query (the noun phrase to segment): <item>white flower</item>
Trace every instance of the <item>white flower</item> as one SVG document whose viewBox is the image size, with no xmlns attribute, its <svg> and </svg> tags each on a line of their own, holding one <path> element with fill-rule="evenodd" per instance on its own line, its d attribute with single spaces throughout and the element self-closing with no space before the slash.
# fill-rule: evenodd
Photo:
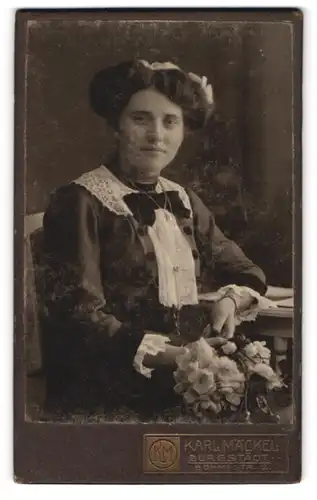
<svg viewBox="0 0 317 500">
<path fill-rule="evenodd" d="M 187 381 L 187 372 L 186 370 L 178 369 L 173 373 L 176 383 L 186 383 Z"/>
<path fill-rule="evenodd" d="M 264 363 L 268 365 L 269 365 L 271 356 L 271 354 L 270 350 L 266 347 L 265 348 L 266 342 L 255 341 L 245 346 L 244 351 L 247 357 L 251 358 L 254 361 Z"/>
<path fill-rule="evenodd" d="M 192 364 L 195 361 L 197 364 L 197 357 L 193 351 L 188 349 L 189 348 L 185 348 L 183 353 L 177 356 L 176 361 L 179 369 L 185 371 L 186 371 L 191 368 Z"/>
<path fill-rule="evenodd" d="M 226 385 L 224 386 L 220 385 L 219 387 L 219 391 L 220 390 L 222 394 L 232 394 L 233 392 L 233 387 L 231 386 L 226 386 Z"/>
<path fill-rule="evenodd" d="M 184 393 L 183 397 L 186 403 L 191 404 L 192 404 L 196 401 L 199 400 L 199 394 L 198 394 L 191 388 L 190 388 Z"/>
<path fill-rule="evenodd" d="M 268 379 L 271 378 L 273 371 L 273 369 L 269 366 L 263 363 L 258 363 L 253 365 L 252 370 L 253 373 L 256 373 L 264 378 Z"/>
<path fill-rule="evenodd" d="M 265 348 L 266 342 L 264 341 L 256 341 L 253 343 L 256 348 L 257 348 L 257 353 L 261 360 L 267 364 L 269 363 L 271 357 L 271 353 L 269 349 L 266 346 Z"/>
<path fill-rule="evenodd" d="M 200 338 L 200 339 L 192 344 L 192 348 L 195 355 L 199 361 L 199 364 L 201 368 L 205 368 L 209 366 L 214 357 L 216 352 L 214 348 L 209 345 L 204 338 Z"/>
<path fill-rule="evenodd" d="M 210 400 L 208 409 L 212 410 L 213 412 L 218 413 L 221 411 L 221 404 L 216 402 L 212 400 Z"/>
<path fill-rule="evenodd" d="M 192 363 L 192 366 L 190 366 L 187 374 L 187 378 L 189 383 L 193 384 L 196 380 L 200 378 L 202 369 L 198 368 L 198 363 L 196 362 L 197 363 Z"/>
<path fill-rule="evenodd" d="M 230 359 L 226 356 L 220 356 L 216 362 L 217 368 L 217 375 L 220 377 L 228 377 L 238 375 L 240 374 L 236 363 L 234 360 Z"/>
<path fill-rule="evenodd" d="M 144 60 L 140 60 L 138 61 L 146 67 L 154 71 L 157 70 L 164 70 L 175 69 L 180 70 L 180 68 L 176 65 L 170 62 L 163 62 L 165 63 L 157 62 L 149 63 L 148 61 Z"/>
<path fill-rule="evenodd" d="M 174 389 L 174 390 L 176 394 L 180 394 L 184 393 L 187 387 L 186 385 L 180 382 L 179 382 L 175 384 Z"/>
<path fill-rule="evenodd" d="M 240 394 L 234 393 L 228 393 L 230 394 L 226 394 L 226 400 L 232 405 L 237 406 L 240 404 L 242 396 Z"/>
<path fill-rule="evenodd" d="M 177 358 L 178 368 L 174 373 L 175 383 L 174 389 L 177 394 L 182 395 L 184 400 L 197 415 L 205 410 L 215 413 L 219 413 L 223 407 L 235 411 L 246 391 L 246 375 L 240 371 L 237 362 L 228 357 L 228 353 L 236 352 L 237 346 L 232 342 L 228 342 L 221 348 L 225 355 L 221 356 L 202 338 L 197 341 L 188 344 L 182 355 Z M 264 378 L 268 390 L 282 386 L 281 380 L 269 364 L 270 350 L 266 347 L 264 342 L 254 342 L 247 345 L 244 350 L 247 357 L 245 361 L 249 375 L 256 374 Z"/>
<path fill-rule="evenodd" d="M 277 387 L 282 387 L 283 383 L 279 377 L 272 368 L 272 367 L 264 363 L 258 363 L 252 367 L 252 372 L 257 374 L 261 376 L 267 380 L 267 385 L 268 389 L 279 388 Z"/>
<path fill-rule="evenodd" d="M 240 391 L 244 383 L 245 379 L 244 374 L 240 372 L 235 362 L 225 356 L 221 356 L 217 361 L 217 366 L 215 370 L 215 374 L 217 390 L 217 393 L 224 395 L 236 391 Z"/>
<path fill-rule="evenodd" d="M 201 403 L 201 408 L 203 409 L 207 409 L 211 407 L 211 402 L 208 398 L 208 400 L 202 400 Z"/>
<path fill-rule="evenodd" d="M 229 355 L 234 353 L 237 349 L 236 343 L 229 341 L 221 347 L 222 350 L 225 355 Z"/>
<path fill-rule="evenodd" d="M 192 386 L 192 387 L 197 393 L 201 395 L 205 394 L 209 394 L 214 391 L 216 387 L 214 375 L 211 371 L 205 369 L 200 371 L 199 375 L 194 382 Z"/>
<path fill-rule="evenodd" d="M 245 354 L 250 358 L 252 358 L 256 356 L 257 354 L 257 349 L 253 342 L 249 344 L 247 344 L 244 348 Z"/>
</svg>

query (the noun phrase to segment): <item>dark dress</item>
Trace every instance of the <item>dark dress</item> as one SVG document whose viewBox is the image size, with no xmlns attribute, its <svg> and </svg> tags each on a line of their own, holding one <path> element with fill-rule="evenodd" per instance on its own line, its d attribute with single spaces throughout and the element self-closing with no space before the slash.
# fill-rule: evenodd
<svg viewBox="0 0 317 500">
<path fill-rule="evenodd" d="M 158 273 L 154 251 L 140 209 L 132 216 L 117 215 L 102 205 L 100 201 L 82 186 L 72 183 L 58 189 L 52 194 L 49 206 L 44 217 L 44 275 L 42 297 L 43 362 L 47 381 L 47 406 L 60 406 L 64 411 L 72 411 L 79 407 L 92 412 L 97 408 L 109 409 L 125 405 L 138 411 L 151 412 L 180 402 L 173 392 L 172 369 L 155 369 L 151 379 L 146 379 L 133 368 L 133 359 L 144 335 L 144 330 L 151 330 L 168 335 L 175 331 L 174 311 L 159 304 L 158 297 Z M 265 278 L 262 271 L 248 259 L 237 245 L 226 238 L 216 225 L 212 214 L 194 193 L 188 190 L 194 218 L 185 217 L 184 213 L 174 214 L 181 229 L 190 244 L 194 256 L 198 290 L 207 290 L 231 283 L 248 286 L 262 294 L 266 291 Z M 208 321 L 208 310 L 199 305 L 182 307 L 180 321 L 183 341 L 193 340 L 191 334 L 200 330 Z M 149 186 L 149 193 L 156 186 Z"/>
</svg>

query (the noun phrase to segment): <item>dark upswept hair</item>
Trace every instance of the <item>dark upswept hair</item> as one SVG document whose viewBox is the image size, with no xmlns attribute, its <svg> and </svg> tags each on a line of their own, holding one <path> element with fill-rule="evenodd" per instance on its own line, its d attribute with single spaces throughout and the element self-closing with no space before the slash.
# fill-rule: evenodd
<svg viewBox="0 0 317 500">
<path fill-rule="evenodd" d="M 212 103 L 208 103 L 203 97 L 200 84 L 189 77 L 187 73 L 177 68 L 165 69 L 152 69 L 146 66 L 139 60 L 133 60 L 120 63 L 106 68 L 96 73 L 91 82 L 89 90 L 90 104 L 94 112 L 105 119 L 112 128 L 117 129 L 121 113 L 128 104 L 133 94 L 145 89 L 152 88 L 167 96 L 170 100 L 182 107 L 185 125 L 192 130 L 203 128 L 212 112 Z"/>
</svg>

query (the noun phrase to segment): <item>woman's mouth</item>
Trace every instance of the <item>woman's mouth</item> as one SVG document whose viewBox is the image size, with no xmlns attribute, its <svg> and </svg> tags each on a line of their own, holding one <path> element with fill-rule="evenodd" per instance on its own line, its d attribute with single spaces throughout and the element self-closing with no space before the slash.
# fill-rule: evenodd
<svg viewBox="0 0 317 500">
<path fill-rule="evenodd" d="M 148 148 L 143 148 L 140 150 L 150 154 L 165 154 L 166 151 L 165 150 L 161 148 L 151 147 L 146 147 Z"/>
</svg>

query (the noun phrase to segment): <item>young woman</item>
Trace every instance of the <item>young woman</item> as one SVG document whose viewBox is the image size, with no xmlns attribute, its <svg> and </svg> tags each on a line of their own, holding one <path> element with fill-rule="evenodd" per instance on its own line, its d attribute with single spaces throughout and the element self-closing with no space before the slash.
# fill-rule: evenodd
<svg viewBox="0 0 317 500">
<path fill-rule="evenodd" d="M 161 176 L 162 170 L 172 162 L 186 136 L 187 131 L 204 127 L 212 111 L 213 103 L 212 89 L 205 79 L 184 71 L 170 63 L 149 63 L 140 59 L 123 63 L 102 70 L 94 78 L 90 87 L 91 108 L 114 129 L 117 139 L 117 153 L 109 162 L 89 171 L 69 184 L 58 189 L 53 193 L 44 218 L 44 242 L 46 263 L 43 328 L 44 363 L 47 376 L 47 401 L 67 409 L 82 407 L 90 409 L 126 405 L 136 408 L 152 410 L 174 404 L 178 399 L 173 390 L 173 371 L 177 355 L 182 352 L 184 344 L 206 334 L 208 325 L 212 344 L 215 334 L 221 337 L 231 337 L 234 332 L 236 312 L 249 307 L 266 289 L 264 273 L 249 260 L 235 243 L 227 239 L 216 225 L 213 214 L 193 192 Z M 218 289 L 220 300 L 208 306 L 199 304 L 198 293 L 204 289 Z"/>
</svg>

